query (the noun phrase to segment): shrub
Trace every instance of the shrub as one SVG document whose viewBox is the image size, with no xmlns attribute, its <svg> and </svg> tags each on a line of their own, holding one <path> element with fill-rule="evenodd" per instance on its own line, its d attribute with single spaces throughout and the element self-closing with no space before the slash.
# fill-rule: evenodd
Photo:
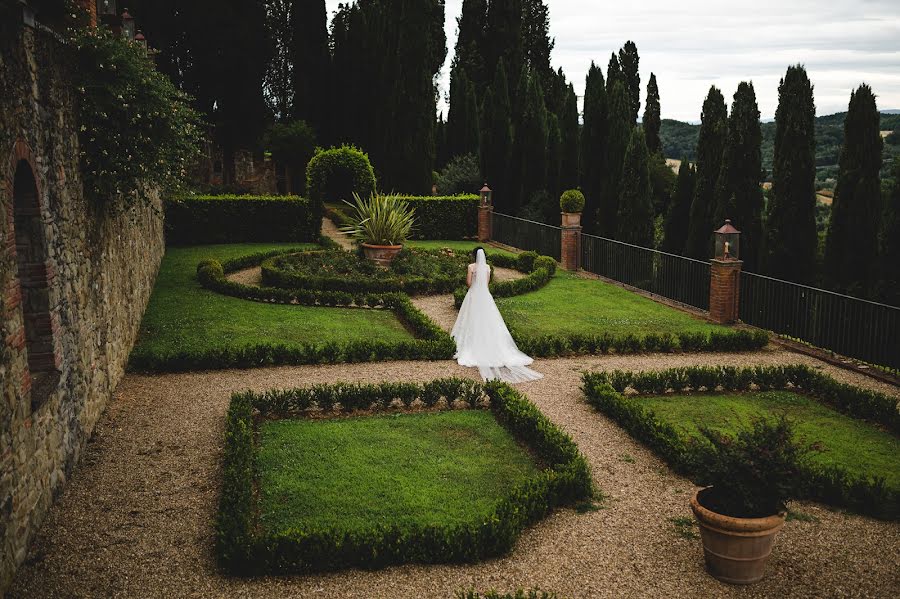
<svg viewBox="0 0 900 599">
<path fill-rule="evenodd" d="M 166 244 L 173 245 L 192 245 L 222 243 L 261 242 L 290 242 L 313 241 L 318 239 L 321 219 L 316 219 L 308 200 L 295 196 L 189 196 L 164 201 Z"/>
<path fill-rule="evenodd" d="M 414 226 L 415 219 L 413 210 L 399 196 L 392 194 L 387 195 L 373 194 L 364 200 L 354 192 L 354 203 L 344 201 L 351 209 L 349 216 L 350 223 L 340 229 L 360 243 L 391 246 L 403 244 L 407 239 Z"/>
<path fill-rule="evenodd" d="M 321 220 L 324 202 L 335 202 L 352 199 L 354 193 L 364 198 L 370 197 L 376 191 L 376 180 L 374 170 L 366 153 L 350 144 L 325 150 L 319 147 L 307 166 L 306 175 L 306 184 L 307 194 L 312 203 L 313 217 Z"/>
<path fill-rule="evenodd" d="M 481 188 L 482 184 L 480 169 L 477 157 L 472 154 L 458 155 L 451 159 L 442 171 L 438 174 L 438 178 L 436 183 L 438 190 L 441 194 L 450 196 L 460 194 L 472 194 Z"/>
<path fill-rule="evenodd" d="M 316 136 L 312 128 L 304 120 L 297 120 L 286 123 L 276 123 L 270 126 L 266 134 L 266 145 L 275 160 L 287 167 L 290 180 L 290 191 L 296 193 L 304 193 L 306 185 L 305 168 L 314 154 L 316 147 Z"/>
<path fill-rule="evenodd" d="M 489 287 L 491 294 L 496 298 L 520 295 L 539 289 L 548 283 L 556 273 L 556 262 L 551 257 L 541 256 L 534 252 L 524 252 L 515 256 L 497 255 L 492 255 L 487 258 L 492 266 L 508 268 L 512 268 L 528 274 L 525 278 L 499 282 L 492 282 Z M 467 292 L 467 287 L 459 287 L 454 292 L 454 301 L 457 308 L 461 306 Z"/>
<path fill-rule="evenodd" d="M 562 212 L 575 213 L 579 213 L 583 211 L 585 204 L 585 198 L 582 192 L 576 189 L 571 189 L 562 193 L 560 200 L 560 207 Z"/>
<path fill-rule="evenodd" d="M 479 196 L 475 195 L 461 195 L 457 196 L 400 196 L 415 211 L 416 225 L 410 239 L 460 240 L 471 239 L 477 237 Z"/>
<path fill-rule="evenodd" d="M 745 518 L 767 517 L 786 510 L 786 503 L 796 491 L 796 482 L 801 476 L 800 462 L 807 452 L 794 439 L 793 425 L 782 415 L 776 419 L 755 418 L 751 427 L 740 430 L 733 438 L 708 427 L 700 427 L 701 434 L 711 444 L 711 451 L 706 452 L 701 471 L 700 483 L 713 487 L 704 491 L 701 497 L 701 504 L 714 512 L 732 517 Z"/>
</svg>

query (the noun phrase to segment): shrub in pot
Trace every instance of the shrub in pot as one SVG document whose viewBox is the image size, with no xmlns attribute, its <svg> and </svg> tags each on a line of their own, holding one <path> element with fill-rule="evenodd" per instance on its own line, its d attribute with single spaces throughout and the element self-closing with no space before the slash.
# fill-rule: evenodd
<svg viewBox="0 0 900 599">
<path fill-rule="evenodd" d="M 365 256 L 380 266 L 387 267 L 402 249 L 403 243 L 409 236 L 415 221 L 414 212 L 405 201 L 395 194 L 373 194 L 365 201 L 358 194 L 353 193 L 354 203 L 344 201 L 352 209 L 348 217 L 349 224 L 340 229 L 349 234 L 362 246 Z"/>
<path fill-rule="evenodd" d="M 733 437 L 708 428 L 701 428 L 701 433 L 709 445 L 698 451 L 698 458 L 705 474 L 701 482 L 710 486 L 699 491 L 691 498 L 691 507 L 700 527 L 707 569 L 716 579 L 735 584 L 749 584 L 761 579 L 776 536 L 783 526 L 786 514 L 785 504 L 791 497 L 801 477 L 800 462 L 809 451 L 795 442 L 792 423 L 782 416 L 776 419 L 759 419 Z"/>
<path fill-rule="evenodd" d="M 560 207 L 562 211 L 562 226 L 576 226 L 580 225 L 580 217 L 585 205 L 585 198 L 582 192 L 576 189 L 571 189 L 562 193 L 560 200 Z"/>
</svg>

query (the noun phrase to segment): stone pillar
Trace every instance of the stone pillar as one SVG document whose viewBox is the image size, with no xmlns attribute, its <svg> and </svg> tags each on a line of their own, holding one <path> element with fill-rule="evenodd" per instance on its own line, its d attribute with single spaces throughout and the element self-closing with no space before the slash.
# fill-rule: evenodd
<svg viewBox="0 0 900 599">
<path fill-rule="evenodd" d="M 561 244 L 561 256 L 560 261 L 563 269 L 573 271 L 579 269 L 580 255 L 580 239 L 582 228 L 580 224 L 581 213 L 572 213 L 562 212 L 562 219 Z"/>
<path fill-rule="evenodd" d="M 739 291 L 740 273 L 742 266 L 742 260 L 722 260 L 712 259 L 710 271 L 710 293 L 709 310 L 711 320 L 723 324 L 733 323 L 738 320 L 739 312 Z"/>
<path fill-rule="evenodd" d="M 482 205 L 479 206 L 478 219 L 478 240 L 482 242 L 491 241 L 492 225 L 492 215 L 493 209 L 491 205 L 486 206 Z"/>
</svg>

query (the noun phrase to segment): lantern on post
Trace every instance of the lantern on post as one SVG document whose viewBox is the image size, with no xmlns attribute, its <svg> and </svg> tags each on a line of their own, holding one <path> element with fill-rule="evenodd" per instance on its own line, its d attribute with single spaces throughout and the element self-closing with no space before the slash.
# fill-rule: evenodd
<svg viewBox="0 0 900 599">
<path fill-rule="evenodd" d="M 97 0 L 97 13 L 102 17 L 114 17 L 117 15 L 116 4 L 116 0 Z"/>
<path fill-rule="evenodd" d="M 146 52 L 148 48 L 148 44 L 146 39 L 144 35 L 139 31 L 138 31 L 134 37 L 134 42 L 136 43 Z"/>
<path fill-rule="evenodd" d="M 492 205 L 492 190 L 488 186 L 486 182 L 483 187 L 480 191 L 481 203 L 481 207 L 484 208 L 488 207 Z"/>
<path fill-rule="evenodd" d="M 127 8 L 125 8 L 121 16 L 122 37 L 128 41 L 134 40 L 135 36 L 135 20 L 129 13 Z"/>
<path fill-rule="evenodd" d="M 721 261 L 735 261 L 739 260 L 739 245 L 740 231 L 734 227 L 729 219 L 725 219 L 725 224 L 714 232 L 715 236 L 715 252 L 714 259 Z"/>
</svg>

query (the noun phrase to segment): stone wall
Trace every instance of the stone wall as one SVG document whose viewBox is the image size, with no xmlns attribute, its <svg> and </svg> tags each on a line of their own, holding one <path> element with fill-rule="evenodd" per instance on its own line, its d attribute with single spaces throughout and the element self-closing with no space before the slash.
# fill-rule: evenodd
<svg viewBox="0 0 900 599">
<path fill-rule="evenodd" d="M 75 466 L 87 440 L 123 373 L 164 250 L 161 205 L 123 210 L 108 200 L 84 197 L 78 169 L 78 149 L 72 87 L 67 79 L 69 51 L 49 32 L 8 22 L 0 24 L 0 344 L 0 597 L 26 554 L 27 546 Z"/>
</svg>

